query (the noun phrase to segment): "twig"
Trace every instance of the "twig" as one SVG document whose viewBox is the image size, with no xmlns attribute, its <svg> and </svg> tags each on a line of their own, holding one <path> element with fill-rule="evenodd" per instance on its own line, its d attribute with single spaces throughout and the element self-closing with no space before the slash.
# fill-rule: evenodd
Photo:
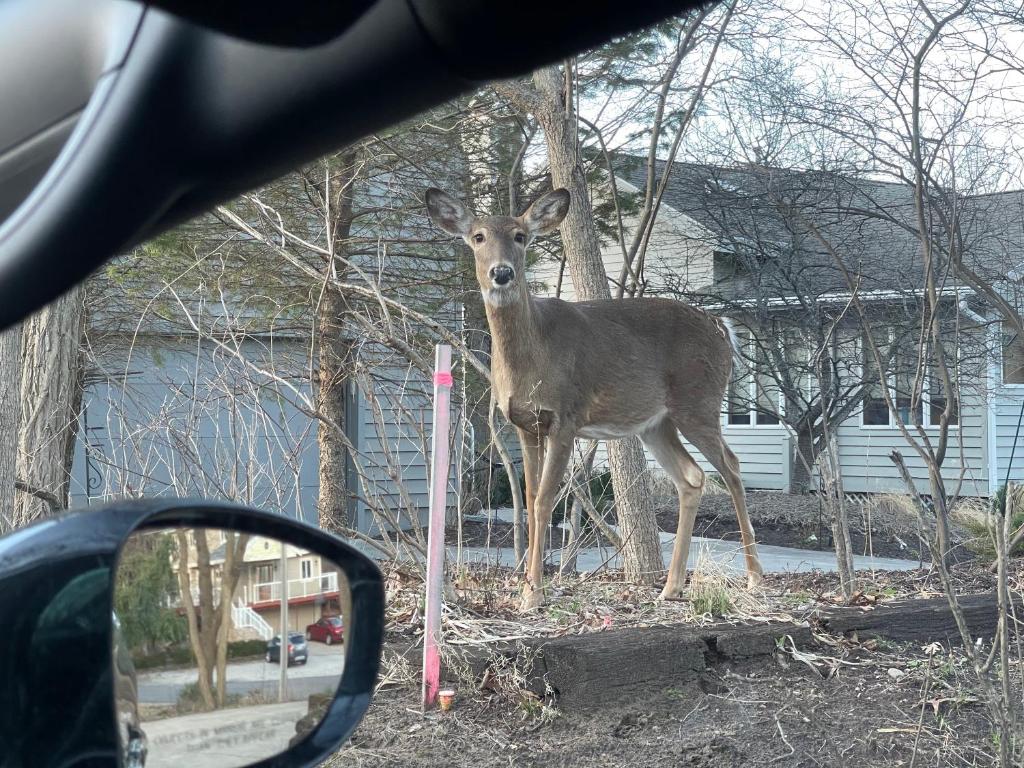
<svg viewBox="0 0 1024 768">
<path fill-rule="evenodd" d="M 790 752 L 785 755 L 780 755 L 773 759 L 773 763 L 792 756 L 796 751 L 787 739 L 782 727 L 779 718 L 779 714 L 785 710 L 787 706 L 785 706 L 774 714 L 774 717 L 779 734 L 784 744 L 789 748 Z"/>
<path fill-rule="evenodd" d="M 15 479 L 14 486 L 16 490 L 33 496 L 43 501 L 49 505 L 51 513 L 53 513 L 64 510 L 65 506 L 56 495 L 44 489 L 33 486 L 21 479 Z"/>
</svg>

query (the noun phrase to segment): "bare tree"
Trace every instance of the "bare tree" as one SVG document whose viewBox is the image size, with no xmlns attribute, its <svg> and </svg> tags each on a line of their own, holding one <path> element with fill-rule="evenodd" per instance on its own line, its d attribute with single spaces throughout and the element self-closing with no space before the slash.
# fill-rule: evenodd
<svg viewBox="0 0 1024 768">
<path fill-rule="evenodd" d="M 15 523 L 20 526 L 68 505 L 73 448 L 78 434 L 78 415 L 81 403 L 82 369 L 81 347 L 85 324 L 84 284 L 80 284 L 27 319 L 22 325 L 22 351 L 20 393 L 21 410 L 18 441 L 18 477 L 23 489 L 16 500 Z"/>
<path fill-rule="evenodd" d="M 853 205 L 863 217 L 882 221 L 911 238 L 916 269 L 910 306 L 916 316 L 908 325 L 915 339 L 903 356 L 911 360 L 902 375 L 892 370 L 892 339 L 878 333 L 881 318 L 858 293 L 862 269 L 826 232 L 810 227 L 842 272 L 853 297 L 852 306 L 863 329 L 867 373 L 876 377 L 881 402 L 912 455 L 925 467 L 926 479 L 915 479 L 901 450 L 890 456 L 916 503 L 936 568 L 958 622 L 965 652 L 972 664 L 999 735 L 999 764 L 1009 766 L 1021 746 L 1017 741 L 1017 705 L 1008 698 L 1008 618 L 1004 613 L 988 658 L 976 647 L 966 626 L 948 567 L 950 511 L 962 489 L 963 472 L 946 472 L 953 444 L 949 427 L 958 422 L 961 404 L 971 391 L 963 381 L 981 379 L 980 372 L 965 366 L 960 353 L 970 340 L 986 334 L 973 323 L 961 320 L 973 312 L 957 299 L 958 278 L 1017 328 L 1011 301 L 980 277 L 978 268 L 994 255 L 986 243 L 993 228 L 1002 229 L 999 217 L 991 217 L 991 195 L 1007 181 L 1007 156 L 1014 151 L 1015 139 L 1006 137 L 1007 117 L 1018 102 L 1022 82 L 1007 75 L 1021 72 L 1015 36 L 1006 34 L 1010 20 L 998 10 L 980 3 L 907 3 L 879 15 L 851 2 L 833 5 L 827 19 L 815 19 L 803 29 L 824 54 L 849 68 L 829 98 L 822 99 L 805 115 L 831 131 L 863 166 L 904 185 L 906 205 L 882 205 L 869 201 Z M 988 668 L 999 658 L 1002 691 L 992 685 Z M 1006 610 L 1005 584 L 999 583 L 999 605 Z"/>
<path fill-rule="evenodd" d="M 19 387 L 20 383 L 20 363 L 21 329 L 19 324 L 0 332 L 0 533 L 5 533 L 15 528 L 15 515 L 14 517 L 17 447 L 17 435 L 20 411 Z"/>
<path fill-rule="evenodd" d="M 228 531 L 217 532 L 224 537 L 225 558 L 222 566 L 215 569 L 211 562 L 209 533 L 203 529 L 179 529 L 175 532 L 177 547 L 176 564 L 180 593 L 188 624 L 190 642 L 198 670 L 197 684 L 204 703 L 208 709 L 224 706 L 227 684 L 226 668 L 227 638 L 232 600 L 241 574 L 246 547 L 250 538 L 248 534 Z M 193 558 L 195 569 L 194 581 L 192 572 Z"/>
</svg>

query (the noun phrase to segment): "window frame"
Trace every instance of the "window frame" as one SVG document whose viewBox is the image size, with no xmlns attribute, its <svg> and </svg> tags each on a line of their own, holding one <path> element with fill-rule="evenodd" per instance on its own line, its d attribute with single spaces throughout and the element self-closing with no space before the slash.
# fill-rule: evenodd
<svg viewBox="0 0 1024 768">
<path fill-rule="evenodd" d="M 999 386 L 1019 390 L 1024 390 L 1024 382 L 1019 383 L 1007 382 L 1005 379 L 1005 349 L 1007 345 L 1001 343 L 1007 336 L 1006 322 L 1000 321 L 999 326 L 999 337 L 1000 341 L 998 355 Z"/>
<path fill-rule="evenodd" d="M 733 389 L 732 379 L 727 389 L 721 419 L 724 428 L 741 429 L 774 429 L 785 428 L 782 419 L 785 413 L 785 398 L 781 388 L 777 390 L 778 417 L 774 423 L 758 423 L 758 416 L 763 414 L 755 407 L 758 400 L 758 378 L 756 370 L 750 368 L 746 363 L 746 358 L 743 358 L 743 363 L 746 368 L 743 375 L 749 377 L 747 388 L 747 398 L 752 405 L 747 411 L 748 422 L 734 423 L 730 421 L 732 414 L 730 399 L 730 395 Z M 754 341 L 754 334 L 748 329 L 744 328 L 741 330 L 737 329 L 737 337 L 745 355 L 749 355 Z"/>
<path fill-rule="evenodd" d="M 932 367 L 930 363 L 926 368 L 919 405 L 922 410 L 922 422 L 921 427 L 925 429 L 939 429 L 942 425 L 931 422 L 931 391 Z M 859 410 L 858 425 L 860 429 L 869 431 L 888 430 L 900 430 L 886 402 L 887 424 L 867 424 L 864 420 L 865 411 L 864 402 L 867 398 L 863 397 Z M 865 365 L 864 355 L 866 351 L 864 343 L 864 331 L 857 340 L 859 364 L 858 374 L 863 382 Z M 956 411 L 958 419 L 947 426 L 951 430 L 956 430 L 960 428 L 963 415 L 962 408 L 962 401 L 958 401 Z M 891 394 L 894 390 L 896 374 L 891 369 L 886 378 L 886 384 Z M 890 345 L 895 342 L 895 331 L 890 325 L 887 329 L 888 341 Z M 910 422 L 905 424 L 909 428 L 915 427 L 914 423 Z M 959 344 L 956 352 L 959 357 Z M 1024 383 L 1016 386 L 1024 387 Z"/>
</svg>

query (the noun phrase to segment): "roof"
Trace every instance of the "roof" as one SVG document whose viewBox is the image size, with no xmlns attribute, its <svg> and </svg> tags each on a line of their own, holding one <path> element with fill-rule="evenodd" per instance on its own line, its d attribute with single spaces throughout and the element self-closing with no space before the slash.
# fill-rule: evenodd
<svg viewBox="0 0 1024 768">
<path fill-rule="evenodd" d="M 912 186 L 820 171 L 806 171 L 751 165 L 724 167 L 678 162 L 674 164 L 662 201 L 701 225 L 719 257 L 743 267 L 735 276 L 718 281 L 713 292 L 727 298 L 765 294 L 812 296 L 850 290 L 832 252 L 838 254 L 859 284 L 859 291 L 892 291 L 921 285 L 923 265 Z M 956 199 L 969 263 L 1006 275 L 1005 263 L 1023 261 L 1024 193 L 1017 192 Z M 620 155 L 615 161 L 618 176 L 643 192 L 647 185 L 644 159 Z M 657 161 L 656 184 L 664 170 L 664 162 Z M 956 285 L 951 276 L 943 284 Z M 946 231 L 932 223 L 933 231 Z"/>
</svg>

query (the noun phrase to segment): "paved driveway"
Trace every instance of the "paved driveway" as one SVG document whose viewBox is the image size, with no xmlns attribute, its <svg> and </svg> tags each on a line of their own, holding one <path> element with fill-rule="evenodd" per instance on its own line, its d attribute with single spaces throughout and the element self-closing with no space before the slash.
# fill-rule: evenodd
<svg viewBox="0 0 1024 768">
<path fill-rule="evenodd" d="M 304 701 L 224 709 L 211 712 L 164 719 L 142 724 L 148 740 L 147 768 L 235 768 L 257 762 L 287 749 L 289 740 L 295 735 L 295 725 L 307 712 L 307 705 Z"/>
<path fill-rule="evenodd" d="M 830 550 L 807 550 L 758 544 L 758 553 L 765 573 L 805 572 L 815 570 L 836 571 L 835 554 Z M 744 568 L 741 546 L 738 542 L 698 537 L 692 538 L 687 567 L 693 570 L 702 551 L 730 571 L 742 572 Z M 509 566 L 515 565 L 514 549 L 508 548 L 463 547 L 462 553 L 463 561 Z M 611 568 L 621 568 L 621 558 L 610 548 L 585 548 L 578 551 L 577 568 L 580 572 L 591 571 L 605 564 Z M 855 569 L 860 570 L 911 570 L 919 567 L 918 561 L 888 558 L 855 556 Z M 674 542 L 674 534 L 661 533 L 660 537 L 664 563 L 669 563 Z M 546 561 L 557 565 L 561 559 L 561 549 L 546 551 Z M 448 546 L 448 559 L 453 562 L 457 553 L 455 548 Z"/>
</svg>

